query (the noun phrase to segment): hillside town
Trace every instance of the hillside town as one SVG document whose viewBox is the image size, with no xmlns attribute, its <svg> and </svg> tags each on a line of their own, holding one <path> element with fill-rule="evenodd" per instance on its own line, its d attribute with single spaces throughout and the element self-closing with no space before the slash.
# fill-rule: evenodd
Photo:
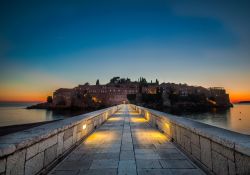
<svg viewBox="0 0 250 175">
<path fill-rule="evenodd" d="M 58 89 L 53 93 L 53 97 L 48 97 L 47 103 L 41 104 L 32 108 L 40 107 L 41 108 L 61 109 L 74 108 L 100 108 L 126 103 L 130 103 L 155 108 L 171 108 L 176 109 L 183 108 L 181 109 L 208 108 L 212 107 L 221 108 L 227 108 L 231 107 L 229 96 L 224 88 L 218 87 L 205 88 L 200 86 L 190 86 L 186 84 L 164 83 L 159 84 L 158 80 L 148 82 L 145 78 L 141 77 L 136 81 L 132 81 L 128 78 L 113 77 L 109 83 L 101 85 L 99 80 L 97 80 L 95 85 L 90 85 L 89 82 L 71 89 L 67 88 L 62 88 Z"/>
</svg>

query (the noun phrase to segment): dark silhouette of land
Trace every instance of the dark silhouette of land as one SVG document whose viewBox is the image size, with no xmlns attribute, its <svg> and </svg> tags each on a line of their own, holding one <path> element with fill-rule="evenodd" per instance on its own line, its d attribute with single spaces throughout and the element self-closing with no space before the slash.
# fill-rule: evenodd
<svg viewBox="0 0 250 175">
<path fill-rule="evenodd" d="M 76 110 L 82 109 L 90 111 L 124 103 L 130 103 L 143 106 L 160 110 L 167 109 L 174 111 L 184 110 L 185 111 L 202 111 L 214 108 L 228 108 L 232 106 L 229 99 L 229 95 L 224 88 L 220 87 L 205 88 L 200 86 L 191 86 L 186 84 L 164 83 L 159 83 L 158 79 L 148 82 L 145 77 L 141 77 L 136 81 L 132 81 L 128 78 L 121 78 L 117 76 L 110 79 L 109 83 L 101 85 L 100 80 L 98 78 L 95 85 L 91 85 L 87 82 L 84 84 L 71 89 L 65 88 L 61 88 L 55 91 L 52 96 L 48 96 L 46 103 L 43 103 L 29 107 L 28 109 L 38 108 L 39 109 L 53 109 L 61 110 L 65 109 Z"/>
<path fill-rule="evenodd" d="M 250 101 L 242 101 L 238 102 L 238 104 L 246 104 L 250 103 Z"/>
</svg>

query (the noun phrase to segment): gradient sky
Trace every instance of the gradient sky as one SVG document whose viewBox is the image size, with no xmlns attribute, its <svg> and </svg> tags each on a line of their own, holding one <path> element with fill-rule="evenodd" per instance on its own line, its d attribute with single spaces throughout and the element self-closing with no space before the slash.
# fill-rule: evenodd
<svg viewBox="0 0 250 175">
<path fill-rule="evenodd" d="M 142 75 L 149 80 L 158 78 L 160 82 L 186 83 L 192 85 L 201 85 L 205 87 L 218 86 L 225 87 L 230 94 L 232 101 L 243 100 L 250 100 L 250 1 L 237 0 L 233 1 L 228 0 L 166 1 L 125 0 L 103 1 L 88 0 L 80 1 L 19 1 L 5 0 L 0 2 L 0 101 L 38 101 L 45 100 L 47 95 L 51 95 L 54 90 L 60 87 L 73 87 L 86 82 L 94 83 L 99 78 L 101 83 L 107 83 L 112 76 L 130 77 L 133 81 Z"/>
</svg>

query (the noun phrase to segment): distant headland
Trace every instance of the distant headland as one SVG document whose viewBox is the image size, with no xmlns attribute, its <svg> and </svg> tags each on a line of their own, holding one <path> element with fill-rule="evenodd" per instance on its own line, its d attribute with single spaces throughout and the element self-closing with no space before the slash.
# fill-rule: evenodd
<svg viewBox="0 0 250 175">
<path fill-rule="evenodd" d="M 131 103 L 143 106 L 160 109 L 163 108 L 188 110 L 199 109 L 199 110 L 211 108 L 228 108 L 233 106 L 230 102 L 229 94 L 227 94 L 225 89 L 221 87 L 217 87 L 205 88 L 201 86 L 192 86 L 185 84 L 166 83 L 164 82 L 160 84 L 158 80 L 148 82 L 145 78 L 141 77 L 136 81 L 132 81 L 128 78 L 113 77 L 109 83 L 101 85 L 99 80 L 97 80 L 95 85 L 90 85 L 88 82 L 71 89 L 67 88 L 61 88 L 56 90 L 53 94 L 53 97 L 48 95 L 46 103 L 42 103 L 28 107 L 28 109 L 35 109 L 33 108 L 45 109 L 96 109 L 115 105 L 123 103 Z"/>
<path fill-rule="evenodd" d="M 240 101 L 236 103 L 241 104 L 248 104 L 249 103 L 250 105 L 250 101 Z"/>
</svg>

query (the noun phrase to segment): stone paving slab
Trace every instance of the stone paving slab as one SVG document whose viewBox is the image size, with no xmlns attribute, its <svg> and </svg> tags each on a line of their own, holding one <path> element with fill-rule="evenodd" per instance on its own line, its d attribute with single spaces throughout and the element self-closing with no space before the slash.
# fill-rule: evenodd
<svg viewBox="0 0 250 175">
<path fill-rule="evenodd" d="M 52 172 L 51 175 L 53 174 L 54 175 L 77 175 L 79 172 L 79 170 L 72 170 L 74 171 L 70 170 L 56 170 Z"/>
<path fill-rule="evenodd" d="M 92 161 L 90 169 L 114 169 L 118 168 L 119 160 L 114 160 L 110 159 L 112 160 L 108 159 L 104 159 L 102 160 L 94 160 Z"/>
<path fill-rule="evenodd" d="M 92 164 L 92 162 L 87 160 L 83 160 L 85 161 L 65 161 L 60 164 L 57 168 L 57 170 L 65 170 L 65 171 L 69 170 L 73 171 L 74 170 L 89 169 Z"/>
<path fill-rule="evenodd" d="M 128 105 L 124 105 L 119 111 L 108 119 L 103 125 L 87 138 L 73 151 L 49 173 L 52 175 L 63 175 L 67 174 L 72 175 L 126 175 L 124 174 L 133 175 L 170 175 L 177 174 L 177 175 L 188 174 L 201 175 L 205 173 L 201 170 L 193 163 L 172 143 L 168 139 L 165 135 L 149 126 L 146 120 L 128 106 Z"/>
<path fill-rule="evenodd" d="M 161 169 L 162 167 L 159 161 L 160 160 L 147 160 L 139 159 L 135 162 L 137 163 L 137 168 L 140 169 Z"/>
<path fill-rule="evenodd" d="M 138 171 L 138 175 L 172 175 L 171 171 L 169 170 L 171 169 L 139 169 Z"/>
<path fill-rule="evenodd" d="M 134 151 L 130 150 L 122 150 L 120 153 L 120 160 L 134 160 L 135 158 Z"/>
<path fill-rule="evenodd" d="M 79 175 L 117 175 L 117 169 L 92 169 L 88 170 L 84 170 L 79 172 Z"/>
<path fill-rule="evenodd" d="M 120 160 L 119 163 L 118 171 L 118 175 L 136 175 L 137 173 L 136 167 L 136 163 L 135 160 Z"/>
<path fill-rule="evenodd" d="M 176 160 L 162 159 L 164 160 L 160 160 L 160 164 L 161 164 L 163 168 L 179 169 L 191 169 L 195 168 L 189 161 L 185 160 Z"/>
</svg>

